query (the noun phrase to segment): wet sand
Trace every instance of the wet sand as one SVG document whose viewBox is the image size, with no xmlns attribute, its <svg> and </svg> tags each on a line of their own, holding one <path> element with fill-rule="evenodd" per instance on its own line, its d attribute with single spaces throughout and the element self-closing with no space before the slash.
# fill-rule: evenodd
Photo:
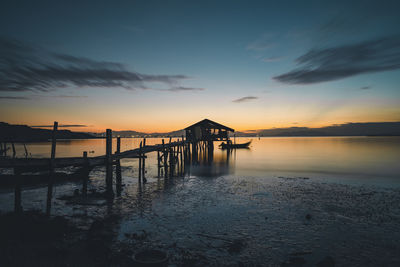
<svg viewBox="0 0 400 267">
<path fill-rule="evenodd" d="M 322 181 L 306 177 L 243 177 L 231 175 L 212 177 L 194 177 L 176 178 L 165 184 L 163 179 L 149 178 L 147 184 L 140 186 L 132 177 L 130 168 L 123 168 L 125 186 L 122 196 L 109 203 L 97 196 L 84 203 L 60 196 L 72 195 L 73 190 L 81 187 L 75 183 L 57 187 L 54 215 L 63 215 L 78 231 L 76 242 L 81 244 L 89 242 L 88 235 L 96 229 L 98 236 L 107 236 L 100 247 L 101 254 L 109 254 L 103 262 L 88 261 L 100 266 L 113 264 L 117 266 L 129 265 L 133 253 L 148 248 L 156 248 L 169 253 L 171 266 L 250 266 L 399 266 L 400 258 L 397 254 L 400 248 L 400 190 L 383 188 L 375 186 L 356 186 Z M 38 198 L 39 192 L 46 189 L 31 189 L 24 192 L 25 209 L 40 207 L 43 203 Z M 92 188 L 101 188 L 103 170 L 99 169 L 92 171 Z M 12 206 L 12 201 L 7 201 L 13 194 L 4 192 L 0 195 L 3 213 Z M 83 255 L 77 254 L 69 260 L 75 262 Z M 95 256 L 98 251 L 92 247 Z"/>
<path fill-rule="evenodd" d="M 137 249 L 145 247 L 158 247 L 176 256 L 175 261 L 180 263 L 184 255 L 200 265 L 241 265 L 298 266 L 301 262 L 306 266 L 314 266 L 327 258 L 332 260 L 338 266 L 398 266 L 400 259 L 397 253 L 400 247 L 400 210 L 399 206 L 400 190 L 380 189 L 376 187 L 359 187 L 314 181 L 305 177 L 276 177 L 266 178 L 225 176 L 216 178 L 185 178 L 162 193 L 149 186 L 145 187 L 141 196 L 126 208 L 134 210 L 122 220 L 119 231 L 119 240 Z"/>
</svg>

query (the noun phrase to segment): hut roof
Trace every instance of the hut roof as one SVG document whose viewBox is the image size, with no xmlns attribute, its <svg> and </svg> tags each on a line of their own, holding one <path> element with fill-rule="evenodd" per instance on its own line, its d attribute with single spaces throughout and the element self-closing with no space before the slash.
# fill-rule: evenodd
<svg viewBox="0 0 400 267">
<path fill-rule="evenodd" d="M 185 128 L 185 130 L 188 130 L 194 127 L 199 126 L 203 128 L 220 129 L 224 129 L 228 131 L 234 132 L 234 129 L 228 127 L 218 123 L 210 120 L 209 119 L 205 119 L 203 120 L 198 122 L 192 125 Z"/>
</svg>

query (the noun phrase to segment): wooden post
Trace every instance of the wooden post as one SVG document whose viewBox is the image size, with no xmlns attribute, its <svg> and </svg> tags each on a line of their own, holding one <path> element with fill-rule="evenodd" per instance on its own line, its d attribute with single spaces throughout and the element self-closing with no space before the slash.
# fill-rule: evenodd
<svg viewBox="0 0 400 267">
<path fill-rule="evenodd" d="M 160 159 L 161 161 L 160 156 L 160 150 L 157 150 L 157 160 L 158 174 L 158 178 L 160 178 L 160 172 L 161 166 Z"/>
<path fill-rule="evenodd" d="M 211 164 L 213 160 L 213 158 L 214 146 L 213 141 L 208 141 L 208 146 L 207 150 L 208 156 L 207 154 L 208 159 L 208 163 Z"/>
<path fill-rule="evenodd" d="M 147 181 L 145 177 L 145 153 L 142 153 L 143 158 L 142 161 L 142 179 L 144 183 Z M 144 138 L 143 141 L 143 149 L 146 145 L 146 138 Z"/>
<path fill-rule="evenodd" d="M 174 155 L 172 146 L 170 146 L 169 149 L 169 167 L 170 177 L 173 177 L 174 173 Z"/>
<path fill-rule="evenodd" d="M 119 154 L 120 154 L 121 140 L 121 138 L 119 137 L 117 137 L 117 148 L 116 153 Z"/>
<path fill-rule="evenodd" d="M 198 153 L 197 146 L 198 142 L 193 142 L 192 145 L 192 162 L 195 164 L 197 164 L 198 158 Z"/>
<path fill-rule="evenodd" d="M 167 151 L 165 147 L 164 139 L 162 139 L 162 145 L 163 155 L 164 171 L 164 177 L 167 178 L 168 176 L 168 164 L 167 166 L 168 155 Z"/>
<path fill-rule="evenodd" d="M 87 195 L 87 189 L 89 170 L 89 164 L 87 155 L 87 151 L 84 151 L 83 154 L 84 163 L 83 168 L 84 171 L 83 172 L 84 177 L 83 178 L 82 193 L 85 198 Z"/>
<path fill-rule="evenodd" d="M 179 146 L 175 146 L 177 147 L 174 147 L 174 161 L 175 175 L 178 176 L 179 170 L 179 156 L 178 158 L 179 152 Z M 178 141 L 179 143 L 179 140 Z"/>
<path fill-rule="evenodd" d="M 117 196 L 119 196 L 121 195 L 122 187 L 122 181 L 121 168 L 120 161 L 119 157 L 116 161 L 116 188 Z M 116 154 L 119 155 L 121 151 L 120 152 L 121 142 L 121 138 L 119 137 L 117 137 L 117 149 Z"/>
<path fill-rule="evenodd" d="M 28 158 L 28 151 L 26 147 L 26 144 L 24 143 L 25 157 L 26 158 Z"/>
<path fill-rule="evenodd" d="M 226 150 L 227 152 L 227 164 L 229 164 L 230 152 L 230 146 L 229 146 L 231 141 L 228 139 L 227 138 L 227 143 L 228 145 Z"/>
<path fill-rule="evenodd" d="M 187 143 L 187 147 L 188 157 L 188 163 L 191 164 L 192 158 L 191 147 L 190 143 Z"/>
<path fill-rule="evenodd" d="M 16 151 L 15 147 L 14 142 L 11 142 L 12 146 L 13 154 L 13 158 L 17 157 L 16 156 Z"/>
<path fill-rule="evenodd" d="M 14 209 L 15 213 L 19 214 L 22 212 L 21 195 L 21 176 L 20 171 L 16 168 L 14 168 L 14 173 L 16 182 L 15 187 L 15 192 Z"/>
<path fill-rule="evenodd" d="M 113 191 L 113 186 L 112 161 L 112 130 L 107 128 L 106 133 L 106 194 L 108 198 L 112 198 L 114 194 Z"/>
<path fill-rule="evenodd" d="M 180 167 L 181 176 L 183 173 L 184 166 L 183 151 L 183 147 L 184 149 L 183 145 L 180 145 L 180 158 L 181 166 L 180 164 L 181 168 Z"/>
<path fill-rule="evenodd" d="M 56 145 L 56 134 L 58 126 L 58 122 L 54 122 L 53 130 L 52 135 L 51 157 L 50 161 L 49 178 L 47 197 L 46 215 L 50 217 L 51 209 L 52 195 L 53 191 L 54 177 L 54 170 L 55 164 L 54 159 L 55 161 Z"/>
<path fill-rule="evenodd" d="M 142 141 L 140 142 L 139 155 L 139 165 L 138 176 L 139 182 L 141 182 L 142 170 Z"/>
</svg>

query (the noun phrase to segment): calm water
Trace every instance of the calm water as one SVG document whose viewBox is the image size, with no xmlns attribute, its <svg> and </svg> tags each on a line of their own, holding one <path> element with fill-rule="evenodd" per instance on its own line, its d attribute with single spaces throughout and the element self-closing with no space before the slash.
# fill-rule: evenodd
<svg viewBox="0 0 400 267">
<path fill-rule="evenodd" d="M 273 137 L 271 138 L 236 138 L 238 143 L 252 140 L 251 148 L 233 151 L 231 155 L 227 155 L 226 151 L 220 150 L 216 144 L 214 154 L 214 165 L 205 167 L 200 167 L 193 169 L 191 174 L 197 176 L 210 174 L 218 176 L 227 174 L 241 176 L 269 177 L 273 176 L 296 177 L 306 177 L 330 181 L 350 183 L 372 184 L 384 186 L 400 186 L 400 137 Z M 89 151 L 89 156 L 105 155 L 105 140 L 101 139 L 79 140 L 57 141 L 57 157 L 81 156 L 84 151 Z M 32 157 L 48 157 L 50 153 L 50 142 L 28 144 L 27 148 Z M 148 170 L 148 178 L 157 176 L 156 163 L 156 153 L 151 153 L 147 162 Z M 121 147 L 122 151 L 138 147 L 142 139 L 128 138 L 121 141 Z M 127 167 L 137 168 L 137 159 L 127 159 L 122 163 Z M 147 144 L 154 144 L 161 143 L 161 138 L 147 138 Z M 17 146 L 17 155 L 22 156 L 24 152 L 23 146 Z M 114 140 L 114 149 L 116 140 Z"/>
</svg>

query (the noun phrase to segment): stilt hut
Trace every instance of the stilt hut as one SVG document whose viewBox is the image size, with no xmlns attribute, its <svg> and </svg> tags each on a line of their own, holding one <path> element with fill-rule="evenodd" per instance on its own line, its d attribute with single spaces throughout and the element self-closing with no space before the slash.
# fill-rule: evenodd
<svg viewBox="0 0 400 267">
<path fill-rule="evenodd" d="M 185 127 L 186 136 L 186 140 L 192 142 L 198 142 L 203 141 L 207 142 L 212 141 L 227 141 L 229 138 L 228 132 L 234 132 L 234 129 L 228 127 L 208 119 L 203 120 L 198 122 L 186 128 Z"/>
<path fill-rule="evenodd" d="M 214 147 L 213 142 L 216 141 L 224 141 L 229 142 L 229 132 L 234 132 L 234 129 L 228 127 L 213 121 L 205 119 L 186 128 L 185 127 L 186 136 L 186 140 L 192 144 L 192 154 L 194 162 L 198 162 L 200 154 L 201 156 L 202 154 L 204 158 L 207 157 L 209 162 L 213 161 L 212 160 Z"/>
</svg>

